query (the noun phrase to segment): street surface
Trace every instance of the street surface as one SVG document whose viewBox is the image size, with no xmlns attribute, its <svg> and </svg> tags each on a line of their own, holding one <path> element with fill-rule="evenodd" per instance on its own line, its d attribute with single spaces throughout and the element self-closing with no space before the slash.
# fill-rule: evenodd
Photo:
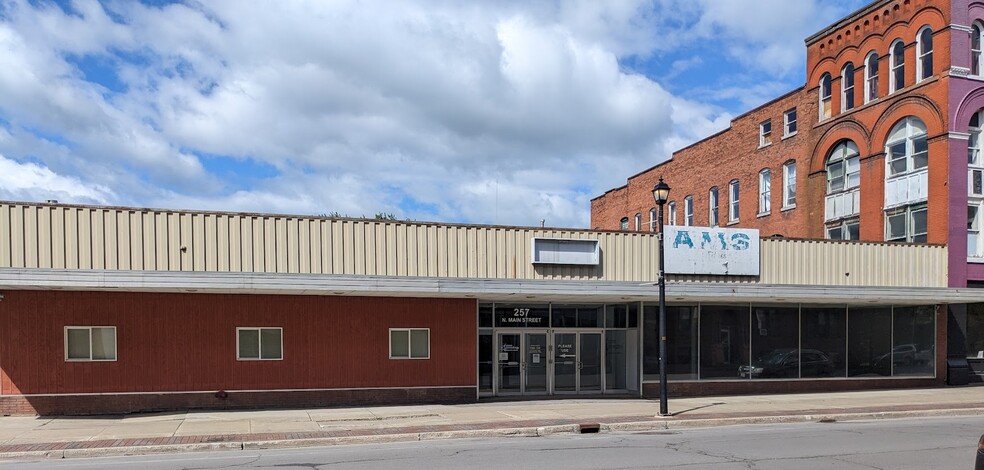
<svg viewBox="0 0 984 470">
<path fill-rule="evenodd" d="M 535 469 L 656 468 L 724 470 L 729 469 L 769 470 L 774 469 L 972 469 L 979 437 L 984 431 L 984 416 L 968 417 L 894 419 L 832 423 L 736 426 L 639 433 L 565 435 L 537 438 L 515 438 L 419 441 L 421 442 L 254 451 L 234 451 L 126 457 L 5 462 L 4 469 L 61 469 L 65 470 L 138 468 L 142 470 L 243 468 L 248 469 L 315 469 L 324 468 L 369 469 L 399 468 L 404 469 Z"/>
</svg>

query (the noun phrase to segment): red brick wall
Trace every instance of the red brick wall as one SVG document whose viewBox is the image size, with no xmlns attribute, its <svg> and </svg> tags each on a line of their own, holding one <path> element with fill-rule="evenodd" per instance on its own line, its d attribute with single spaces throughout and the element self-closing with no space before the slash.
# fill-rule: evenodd
<svg viewBox="0 0 984 470">
<path fill-rule="evenodd" d="M 207 391 L 412 387 L 476 387 L 476 307 L 475 300 L 307 296 L 171 294 L 36 291 L 5 291 L 0 307 L 0 385 L 3 395 Z M 64 326 L 117 326 L 117 362 L 65 362 Z M 236 327 L 265 327 L 283 327 L 283 361 L 237 361 L 236 356 Z M 430 328 L 430 360 L 389 360 L 389 329 L 402 327 Z"/>
<path fill-rule="evenodd" d="M 766 236 L 778 233 L 788 237 L 824 238 L 826 178 L 823 165 L 830 150 L 844 138 L 856 142 L 861 154 L 861 239 L 884 240 L 885 139 L 892 127 L 906 116 L 918 116 L 927 126 L 930 142 L 929 197 L 929 243 L 947 243 L 947 177 L 947 85 L 950 62 L 950 3 L 936 0 L 897 0 L 884 2 L 815 38 L 807 47 L 807 81 L 804 88 L 777 99 L 732 120 L 730 128 L 675 153 L 671 160 L 628 178 L 626 186 L 608 192 L 591 201 L 591 224 L 593 228 L 619 230 L 619 219 L 641 212 L 648 221 L 648 209 L 653 206 L 651 189 L 661 175 L 672 188 L 671 200 L 677 201 L 678 223 L 682 223 L 682 199 L 688 194 L 694 195 L 694 224 L 708 224 L 708 188 L 718 186 L 721 225 L 727 225 L 727 182 L 737 178 L 741 185 L 741 213 L 738 227 L 757 228 Z M 934 30 L 934 76 L 916 85 L 916 33 L 927 24 Z M 905 41 L 906 88 L 889 95 L 889 46 L 896 38 Z M 864 105 L 864 57 L 874 49 L 880 55 L 879 80 L 879 99 Z M 791 158 L 797 161 L 797 208 L 782 212 L 782 164 Z M 855 109 L 840 113 L 841 70 L 849 60 L 855 67 Z M 772 210 L 769 216 L 757 216 L 758 172 L 767 166 L 772 172 Z M 819 123 L 818 109 L 819 81 L 824 72 L 832 74 L 832 117 Z M 798 108 L 798 135 L 781 141 L 783 111 Z M 766 119 L 772 119 L 774 144 L 760 150 L 758 124 Z"/>
</svg>

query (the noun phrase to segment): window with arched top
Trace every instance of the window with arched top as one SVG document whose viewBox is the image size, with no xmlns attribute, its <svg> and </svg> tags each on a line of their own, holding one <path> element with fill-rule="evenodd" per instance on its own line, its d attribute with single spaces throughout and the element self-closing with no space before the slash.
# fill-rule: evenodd
<svg viewBox="0 0 984 470">
<path fill-rule="evenodd" d="M 649 232 L 656 232 L 657 222 L 656 218 L 657 216 L 657 212 L 656 208 L 650 208 L 649 213 L 650 218 L 649 223 Z"/>
<path fill-rule="evenodd" d="M 637 231 L 641 231 L 642 229 L 642 214 L 640 213 L 636 213 L 634 217 L 634 230 Z"/>
<path fill-rule="evenodd" d="M 969 137 L 968 144 L 968 206 L 967 237 L 968 258 L 984 258 L 984 238 L 981 233 L 981 227 L 984 222 L 984 156 L 982 156 L 982 123 L 984 123 L 984 110 L 980 110 L 972 116 L 968 128 Z"/>
<path fill-rule="evenodd" d="M 684 226 L 693 226 L 693 199 L 691 195 L 689 195 L 684 198 Z"/>
<path fill-rule="evenodd" d="M 740 209 L 740 186 L 738 180 L 732 180 L 729 184 L 729 222 L 735 222 L 739 221 Z"/>
<path fill-rule="evenodd" d="M 853 109 L 855 103 L 854 100 L 854 92 L 855 88 L 854 83 L 855 70 L 852 62 L 848 62 L 842 69 L 841 86 L 841 112 L 844 112 Z"/>
<path fill-rule="evenodd" d="M 783 203 L 782 208 L 783 210 L 795 207 L 796 203 L 796 165 L 795 161 L 788 161 L 783 166 Z"/>
<path fill-rule="evenodd" d="M 825 220 L 826 236 L 830 239 L 840 239 L 855 240 L 859 239 L 860 187 L 860 155 L 857 145 L 848 139 L 840 142 L 831 149 L 827 156 L 825 166 L 826 179 Z"/>
<path fill-rule="evenodd" d="M 819 120 L 830 118 L 832 114 L 831 103 L 831 76 L 829 73 L 825 73 L 821 78 L 819 84 Z"/>
<path fill-rule="evenodd" d="M 676 202 L 672 201 L 667 204 L 668 210 L 668 218 L 667 220 L 669 225 L 677 225 L 677 217 Z"/>
<path fill-rule="evenodd" d="M 904 74 L 905 63 L 904 52 L 904 44 L 901 40 L 897 40 L 891 45 L 890 52 L 891 75 L 890 80 L 890 93 L 901 89 L 905 87 Z"/>
<path fill-rule="evenodd" d="M 982 43 L 984 43 L 984 28 L 979 22 L 975 22 L 972 26 L 971 39 L 971 74 L 977 76 L 982 75 L 981 65 L 982 59 Z"/>
<path fill-rule="evenodd" d="M 917 36 L 917 82 L 927 79 L 933 75 L 933 33 L 932 29 L 928 27 L 924 27 L 919 32 Z"/>
<path fill-rule="evenodd" d="M 927 240 L 927 225 L 928 161 L 929 155 L 926 125 L 916 117 L 909 116 L 903 119 L 892 128 L 886 142 L 885 232 L 885 241 L 923 242 Z"/>
<path fill-rule="evenodd" d="M 628 231 L 629 225 L 629 221 L 628 217 L 623 217 L 620 221 L 620 230 L 623 231 Z"/>
<path fill-rule="evenodd" d="M 719 216 L 718 204 L 719 200 L 718 199 L 719 193 L 717 187 L 712 187 L 709 191 L 709 226 L 714 227 L 719 225 L 719 221 L 718 214 Z"/>
<path fill-rule="evenodd" d="M 759 215 L 769 214 L 771 211 L 771 169 L 762 169 L 759 174 Z"/>
<path fill-rule="evenodd" d="M 865 103 L 866 103 L 878 98 L 878 67 L 879 57 L 877 52 L 871 51 L 865 59 Z"/>
</svg>

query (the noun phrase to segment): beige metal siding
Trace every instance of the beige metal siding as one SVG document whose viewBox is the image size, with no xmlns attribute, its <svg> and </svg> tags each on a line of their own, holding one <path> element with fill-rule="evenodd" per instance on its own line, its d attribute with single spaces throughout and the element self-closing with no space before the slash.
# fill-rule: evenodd
<svg viewBox="0 0 984 470">
<path fill-rule="evenodd" d="M 599 232 L 576 230 L 445 225 L 384 221 L 161 211 L 134 209 L 0 203 L 0 267 L 180 271 L 213 271 L 479 278 L 590 280 L 653 282 L 657 276 L 658 237 L 648 232 Z M 670 276 L 670 281 L 863 286 L 946 287 L 946 250 L 943 246 L 836 242 L 782 239 L 763 239 L 760 277 L 712 276 Z M 533 265 L 530 261 L 532 237 L 599 240 L 602 260 L 598 266 Z"/>
</svg>

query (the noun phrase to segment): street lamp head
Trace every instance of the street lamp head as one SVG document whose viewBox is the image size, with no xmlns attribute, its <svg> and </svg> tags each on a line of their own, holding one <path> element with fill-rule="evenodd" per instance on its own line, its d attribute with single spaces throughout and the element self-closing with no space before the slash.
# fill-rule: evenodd
<svg viewBox="0 0 984 470">
<path fill-rule="evenodd" d="M 663 180 L 661 176 L 658 182 L 652 190 L 652 193 L 656 204 L 661 206 L 667 202 L 670 190 L 670 187 Z"/>
</svg>

